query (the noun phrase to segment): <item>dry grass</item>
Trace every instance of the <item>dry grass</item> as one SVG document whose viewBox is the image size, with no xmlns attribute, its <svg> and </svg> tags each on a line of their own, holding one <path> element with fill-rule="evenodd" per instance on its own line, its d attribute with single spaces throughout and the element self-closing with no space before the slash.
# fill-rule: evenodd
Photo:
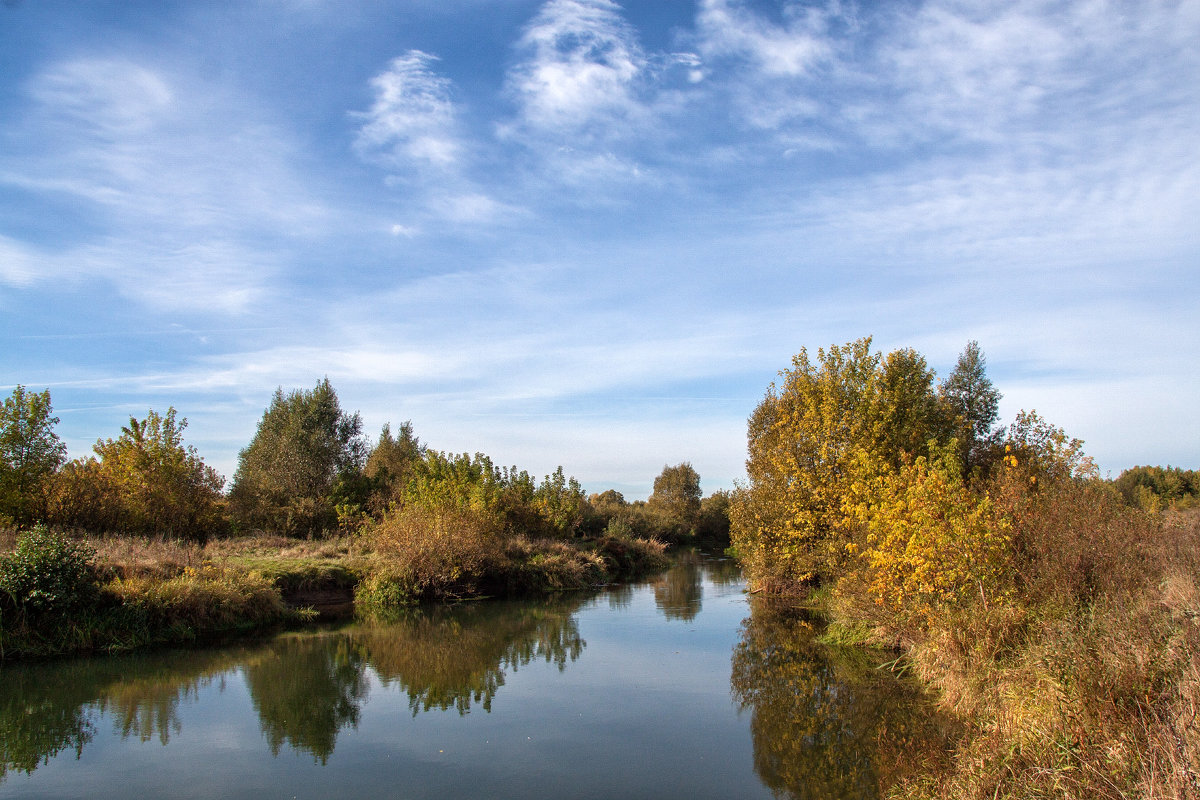
<svg viewBox="0 0 1200 800">
<path fill-rule="evenodd" d="M 102 571 L 119 578 L 150 577 L 165 579 L 180 575 L 189 567 L 199 569 L 206 560 L 204 547 L 196 543 L 161 537 L 104 536 L 100 537 L 88 537 L 85 542 L 96 551 L 96 563 Z"/>
<path fill-rule="evenodd" d="M 286 612 L 279 594 L 269 581 L 257 575 L 228 571 L 210 565 L 199 570 L 186 568 L 182 575 L 165 580 L 145 575 L 111 582 L 103 590 L 124 605 L 144 610 L 147 616 L 146 623 L 150 630 L 205 632 L 253 626 L 282 619 Z"/>
<path fill-rule="evenodd" d="M 937 778 L 896 787 L 895 796 L 952 798 L 1045 797 L 1078 798 L 1200 798 L 1200 595 L 1195 584 L 1200 558 L 1200 527 L 1195 516 L 1153 517 L 1112 505 L 1086 487 L 1060 495 L 1033 499 L 1039 506 L 1020 521 L 1022 590 L 1009 605 L 931 620 L 924 630 L 890 631 L 895 638 L 908 638 L 908 655 L 920 676 L 939 691 L 943 705 L 968 722 L 974 733 L 962 742 L 953 769 Z M 843 597 L 841 613 L 854 613 L 855 607 Z"/>
</svg>

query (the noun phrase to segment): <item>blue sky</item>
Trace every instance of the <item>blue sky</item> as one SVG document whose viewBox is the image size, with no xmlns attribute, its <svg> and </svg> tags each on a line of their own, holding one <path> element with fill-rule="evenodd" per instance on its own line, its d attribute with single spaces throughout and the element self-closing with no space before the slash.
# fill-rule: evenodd
<svg viewBox="0 0 1200 800">
<path fill-rule="evenodd" d="M 439 450 L 482 452 L 540 475 L 560 464 L 593 492 L 612 487 L 643 498 L 663 464 L 692 461 L 709 493 L 743 474 L 745 419 L 795 352 L 872 335 L 878 349 L 914 346 L 944 376 L 968 339 L 981 342 L 1006 420 L 1030 407 L 1079 438 L 1107 473 L 1146 462 L 1200 467 L 1200 2 L 812 2 L 729 0 L 482 0 L 183 2 L 5 0 L 0 16 L 0 389 L 49 387 L 72 457 L 135 416 L 174 405 L 190 422 L 186 440 L 228 477 L 276 387 L 309 388 L 326 375 L 373 438 L 384 422 L 412 421 L 420 438 Z"/>
</svg>

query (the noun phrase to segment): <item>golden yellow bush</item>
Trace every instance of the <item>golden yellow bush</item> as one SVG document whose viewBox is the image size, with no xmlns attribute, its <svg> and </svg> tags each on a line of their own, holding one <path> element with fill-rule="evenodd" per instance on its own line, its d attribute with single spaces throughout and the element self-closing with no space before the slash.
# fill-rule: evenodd
<svg viewBox="0 0 1200 800">
<path fill-rule="evenodd" d="M 1011 553 L 1010 526 L 985 495 L 975 493 L 965 485 L 956 455 L 949 446 L 931 459 L 922 457 L 875 481 L 872 501 L 858 505 L 855 515 L 866 524 L 867 533 L 861 554 L 867 565 L 867 588 L 875 601 L 898 611 L 920 612 L 935 606 L 961 606 L 978 601 L 985 608 L 1006 598 L 1010 592 Z"/>
</svg>

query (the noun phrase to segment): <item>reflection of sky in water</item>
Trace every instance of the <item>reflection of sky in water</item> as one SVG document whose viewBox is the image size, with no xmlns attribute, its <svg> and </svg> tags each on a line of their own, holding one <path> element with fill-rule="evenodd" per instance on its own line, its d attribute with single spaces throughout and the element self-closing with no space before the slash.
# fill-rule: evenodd
<svg viewBox="0 0 1200 800">
<path fill-rule="evenodd" d="M 95 661 L 104 668 L 90 697 L 105 696 L 106 712 L 90 709 L 94 732 L 77 761 L 70 747 L 30 774 L 10 771 L 0 789 L 4 797 L 385 797 L 771 797 L 756 775 L 750 713 L 739 713 L 730 690 L 730 664 L 749 610 L 739 582 L 695 564 L 694 615 L 687 619 L 666 612 L 653 582 L 615 589 L 619 603 L 603 593 L 593 598 L 568 596 L 539 604 L 480 604 L 442 610 L 391 628 L 357 626 L 322 634 L 287 634 L 267 644 Z M 166 747 L 155 730 L 122 737 L 120 720 L 137 711 L 138 682 L 168 730 Z M 454 705 L 455 687 L 439 684 L 445 675 L 492 687 L 489 712 L 477 695 Z M 447 710 L 415 708 L 409 693 L 450 700 Z M 125 663 L 135 684 L 113 684 Z M 449 641 L 442 650 L 419 643 Z"/>
</svg>

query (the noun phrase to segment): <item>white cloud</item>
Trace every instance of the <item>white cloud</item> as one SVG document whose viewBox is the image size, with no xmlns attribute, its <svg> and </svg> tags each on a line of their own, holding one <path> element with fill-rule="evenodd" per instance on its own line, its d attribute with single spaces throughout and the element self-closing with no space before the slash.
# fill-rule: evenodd
<svg viewBox="0 0 1200 800">
<path fill-rule="evenodd" d="M 22 288 L 33 284 L 37 276 L 35 264 L 39 257 L 20 243 L 0 234 L 0 283 L 4 283 L 17 288 Z"/>
<path fill-rule="evenodd" d="M 35 78 L 29 88 L 33 97 L 53 113 L 71 117 L 84 125 L 111 136 L 122 136 L 154 127 L 175 102 L 174 95 L 166 81 L 158 74 L 135 63 L 116 60 L 76 60 L 63 63 Z"/>
<path fill-rule="evenodd" d="M 696 23 L 701 53 L 710 58 L 734 57 L 747 60 L 766 75 L 781 77 L 808 77 L 817 65 L 833 56 L 832 42 L 826 35 L 826 12 L 819 9 L 790 4 L 784 6 L 784 24 L 776 25 L 747 9 L 737 0 L 700 0 Z"/>
<path fill-rule="evenodd" d="M 391 166 L 406 168 L 433 167 L 443 169 L 454 167 L 461 161 L 463 147 L 457 132 L 458 111 L 451 97 L 452 85 L 448 79 L 435 73 L 431 68 L 437 57 L 418 50 L 411 50 L 392 60 L 387 70 L 373 78 L 370 83 L 375 93 L 375 99 L 370 110 L 360 115 L 364 120 L 356 141 L 358 151 L 369 159 L 381 160 Z"/>
<path fill-rule="evenodd" d="M 526 57 L 508 74 L 508 88 L 519 104 L 523 126 L 538 132 L 589 138 L 621 135 L 620 124 L 635 121 L 644 114 L 637 91 L 647 63 L 633 31 L 621 15 L 619 6 L 609 0 L 549 0 L 527 28 L 518 46 Z"/>
</svg>

